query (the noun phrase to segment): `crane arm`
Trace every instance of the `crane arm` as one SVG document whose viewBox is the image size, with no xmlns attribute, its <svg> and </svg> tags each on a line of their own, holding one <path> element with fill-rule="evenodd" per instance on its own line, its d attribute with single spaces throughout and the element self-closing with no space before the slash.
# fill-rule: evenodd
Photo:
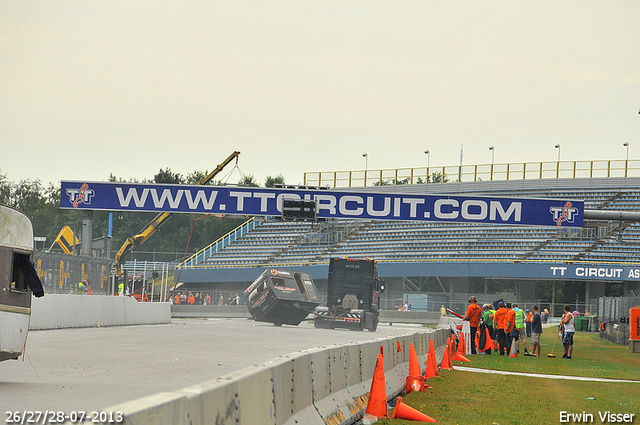
<svg viewBox="0 0 640 425">
<path fill-rule="evenodd" d="M 115 259 L 115 274 L 117 275 L 122 272 L 122 265 L 124 262 L 124 258 L 129 251 L 135 246 L 141 245 L 143 243 L 157 231 L 173 214 L 165 211 L 157 215 L 136 235 L 127 239 L 116 254 Z M 210 173 L 199 181 L 198 185 L 206 185 L 227 165 L 234 159 L 237 159 L 240 154 L 240 151 L 235 151 L 230 155 Z"/>
</svg>

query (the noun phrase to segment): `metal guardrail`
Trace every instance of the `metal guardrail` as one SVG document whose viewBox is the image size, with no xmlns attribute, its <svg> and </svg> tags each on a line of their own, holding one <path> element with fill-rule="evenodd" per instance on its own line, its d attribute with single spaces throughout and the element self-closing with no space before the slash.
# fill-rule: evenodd
<svg viewBox="0 0 640 425">
<path fill-rule="evenodd" d="M 591 161 L 563 161 L 541 162 L 509 163 L 451 166 L 423 167 L 371 170 L 336 171 L 314 172 L 305 172 L 303 178 L 304 185 L 311 185 L 335 187 L 353 187 L 408 184 L 437 183 L 452 181 L 458 182 L 550 179 L 569 178 L 599 178 L 622 177 L 640 177 L 640 160 L 593 160 Z"/>
<path fill-rule="evenodd" d="M 176 269 L 183 267 L 190 268 L 204 260 L 240 238 L 250 231 L 257 227 L 260 223 L 251 218 L 236 228 L 206 247 L 202 249 L 192 256 L 188 258 L 182 263 L 175 266 Z"/>
<path fill-rule="evenodd" d="M 511 263 L 526 263 L 549 264 L 556 264 L 560 262 L 563 264 L 568 264 L 591 265 L 596 266 L 603 265 L 615 265 L 632 267 L 636 267 L 640 264 L 637 262 L 601 261 L 574 260 L 563 260 L 543 259 L 537 260 L 533 259 L 519 260 L 498 258 L 494 259 L 483 258 L 483 259 L 408 259 L 385 259 L 375 260 L 379 263 Z M 216 269 L 269 267 L 275 264 L 279 267 L 294 267 L 311 266 L 328 265 L 330 260 L 322 260 L 318 261 L 298 261 L 270 263 L 253 263 L 231 264 L 211 264 L 185 265 L 184 269 Z M 355 255 L 351 258 L 357 258 Z"/>
</svg>

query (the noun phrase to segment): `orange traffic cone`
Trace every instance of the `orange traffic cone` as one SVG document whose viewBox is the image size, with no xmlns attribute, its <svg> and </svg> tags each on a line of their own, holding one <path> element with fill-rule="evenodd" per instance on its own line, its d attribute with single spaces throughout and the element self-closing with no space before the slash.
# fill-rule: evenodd
<svg viewBox="0 0 640 425">
<path fill-rule="evenodd" d="M 516 343 L 515 339 L 512 339 L 509 357 L 512 357 L 517 358 Z"/>
<path fill-rule="evenodd" d="M 492 349 L 493 344 L 493 340 L 491 338 L 490 333 L 488 328 L 485 328 L 486 336 L 486 342 L 484 347 L 482 351 L 486 351 Z"/>
<path fill-rule="evenodd" d="M 479 347 L 480 343 L 480 327 L 478 327 L 476 331 L 475 337 L 474 339 L 475 347 Z"/>
<path fill-rule="evenodd" d="M 446 347 L 443 355 L 441 364 L 440 369 L 445 369 L 450 370 L 454 369 L 451 363 L 450 358 L 448 353 L 449 349 L 450 348 Z"/>
<path fill-rule="evenodd" d="M 402 403 L 402 398 L 399 396 L 391 419 L 404 419 L 416 421 L 421 421 L 425 422 L 436 423 L 436 420 L 411 407 L 406 405 Z"/>
<path fill-rule="evenodd" d="M 457 352 L 456 352 L 453 357 L 453 360 L 463 362 L 470 362 L 470 360 L 461 354 Z"/>
<path fill-rule="evenodd" d="M 460 340 L 458 345 L 457 352 L 458 353 L 464 356 L 465 354 L 466 356 L 466 343 L 464 333 L 461 332 L 460 335 Z"/>
<path fill-rule="evenodd" d="M 379 354 L 376 363 L 367 405 L 366 414 L 378 417 L 388 417 L 388 412 L 386 390 L 386 385 L 384 371 L 383 355 Z"/>
<path fill-rule="evenodd" d="M 405 391 L 407 394 L 413 391 L 425 391 L 425 377 L 421 375 L 409 375 L 406 379 Z"/>
<path fill-rule="evenodd" d="M 413 343 L 410 343 L 410 352 L 409 371 L 409 375 L 406 379 L 406 384 L 405 389 L 408 394 L 412 391 L 424 391 L 425 387 L 425 378 L 426 377 L 422 376 L 420 367 L 418 359 Z"/>
<path fill-rule="evenodd" d="M 409 371 L 409 375 L 417 376 L 415 375 L 421 375 L 421 371 L 418 359 L 413 343 L 410 343 L 410 352 Z"/>
<path fill-rule="evenodd" d="M 427 359 L 427 371 L 425 371 L 425 378 L 437 377 L 439 376 L 438 371 L 437 361 L 435 353 L 434 343 L 432 339 L 430 342 L 429 349 Z"/>
</svg>

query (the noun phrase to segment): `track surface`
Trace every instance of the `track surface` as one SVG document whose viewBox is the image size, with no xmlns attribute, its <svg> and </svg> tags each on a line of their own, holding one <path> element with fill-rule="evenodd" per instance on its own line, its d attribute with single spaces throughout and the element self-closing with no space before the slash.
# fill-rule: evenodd
<svg viewBox="0 0 640 425">
<path fill-rule="evenodd" d="M 35 331 L 29 333 L 25 360 L 0 362 L 0 412 L 6 420 L 6 411 L 38 411 L 53 410 L 68 413 L 72 411 L 95 411 L 127 401 L 163 391 L 174 391 L 297 351 L 323 346 L 369 340 L 414 332 L 428 329 L 412 326 L 380 324 L 376 333 L 341 330 L 315 329 L 311 323 L 303 323 L 297 327 L 284 326 L 280 327 L 245 319 L 174 319 L 171 324 L 161 325 L 94 328 Z"/>
</svg>

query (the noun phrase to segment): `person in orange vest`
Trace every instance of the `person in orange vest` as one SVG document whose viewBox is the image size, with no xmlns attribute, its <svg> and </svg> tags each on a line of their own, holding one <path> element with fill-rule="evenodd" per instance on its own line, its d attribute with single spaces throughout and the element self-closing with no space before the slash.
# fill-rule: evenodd
<svg viewBox="0 0 640 425">
<path fill-rule="evenodd" d="M 471 347 L 471 354 L 477 354 L 476 349 L 475 342 L 475 337 L 482 313 L 482 309 L 478 306 L 476 302 L 476 298 L 472 296 L 469 300 L 469 305 L 467 308 L 466 314 L 463 320 L 465 321 L 469 321 L 470 327 L 470 335 L 472 336 Z"/>
<path fill-rule="evenodd" d="M 505 327 L 507 310 L 506 310 L 504 302 L 500 301 L 498 305 L 498 309 L 494 315 L 494 322 L 496 326 L 496 333 L 499 346 L 500 355 L 504 355 L 504 353 L 506 346 L 506 340 Z"/>
<path fill-rule="evenodd" d="M 174 304 L 176 305 L 180 305 L 181 303 L 180 299 L 180 295 L 181 294 L 177 293 L 174 298 Z"/>
<path fill-rule="evenodd" d="M 507 354 L 509 354 L 511 349 L 511 345 L 517 338 L 517 334 L 513 335 L 511 334 L 515 328 L 516 316 L 516 312 L 512 308 L 511 303 L 506 303 L 506 307 L 507 311 L 505 318 L 505 332 L 507 343 L 506 348 L 507 346 Z"/>
<path fill-rule="evenodd" d="M 526 309 L 526 336 L 530 338 L 531 338 L 531 329 L 532 323 L 531 323 L 533 316 L 533 314 L 530 309 Z"/>
<path fill-rule="evenodd" d="M 189 292 L 188 299 L 188 303 L 189 305 L 193 305 L 195 301 L 195 298 L 191 292 Z"/>
</svg>

